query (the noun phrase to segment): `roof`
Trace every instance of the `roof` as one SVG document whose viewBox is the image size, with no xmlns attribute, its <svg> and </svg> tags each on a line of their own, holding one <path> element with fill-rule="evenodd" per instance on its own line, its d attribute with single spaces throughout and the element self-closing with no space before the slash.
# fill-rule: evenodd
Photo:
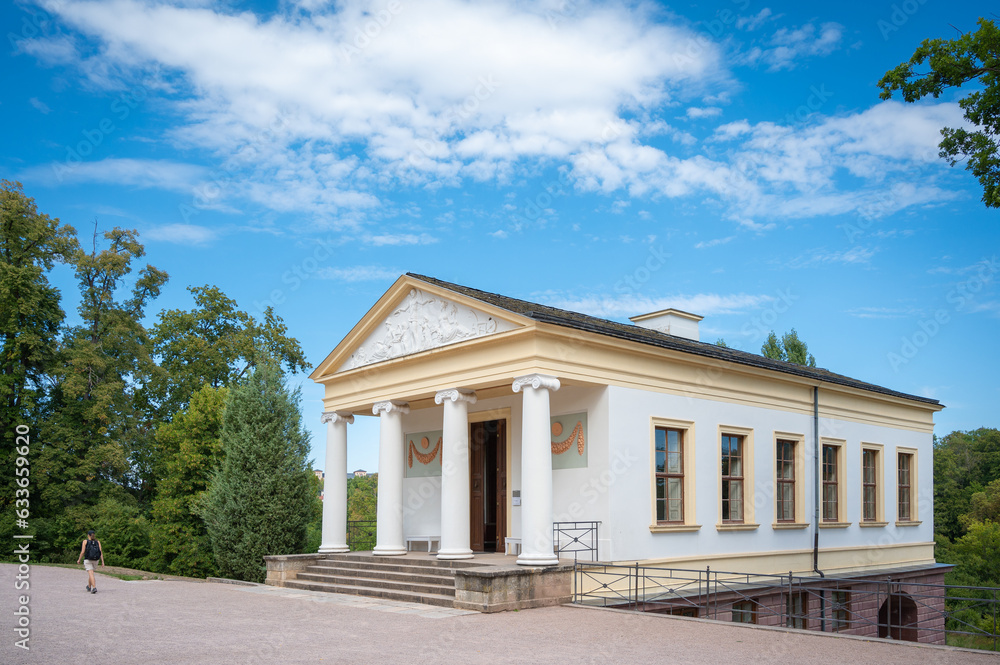
<svg viewBox="0 0 1000 665">
<path fill-rule="evenodd" d="M 630 324 L 626 324 L 492 293 L 418 274 L 407 273 L 408 277 L 428 283 L 531 319 L 540 323 L 544 323 L 708 358 L 787 374 L 822 382 L 932 405 L 940 405 L 939 400 L 904 393 L 825 370 L 767 358 L 756 354 L 680 337 Z"/>
</svg>

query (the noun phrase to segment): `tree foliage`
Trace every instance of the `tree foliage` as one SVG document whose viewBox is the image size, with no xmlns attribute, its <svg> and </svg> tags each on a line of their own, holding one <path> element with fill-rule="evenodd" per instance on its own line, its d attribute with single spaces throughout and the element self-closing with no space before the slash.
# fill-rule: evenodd
<svg viewBox="0 0 1000 665">
<path fill-rule="evenodd" d="M 160 482 L 151 508 L 150 563 L 156 570 L 184 576 L 205 577 L 215 574 L 214 559 L 206 526 L 195 510 L 222 459 L 221 428 L 227 389 L 206 384 L 190 398 L 189 406 L 169 423 L 160 426 L 155 435 L 159 448 L 167 453 L 163 478 Z"/>
<path fill-rule="evenodd" d="M 269 363 L 260 366 L 244 381 L 230 391 L 223 416 L 222 439 L 224 459 L 219 470 L 214 476 L 199 508 L 199 513 L 205 521 L 214 552 L 217 569 L 221 575 L 249 581 L 262 582 L 264 578 L 263 556 L 303 552 L 313 508 L 308 466 L 306 462 L 308 436 L 301 426 L 299 391 L 289 392 L 285 386 L 280 369 Z"/>
<path fill-rule="evenodd" d="M 985 505 L 990 502 L 987 487 L 1000 477 L 1000 431 L 988 427 L 971 431 L 956 431 L 934 441 L 934 498 L 935 530 L 952 542 L 964 535 L 967 527 L 963 523 L 963 518 L 973 506 L 973 496 L 984 492 L 984 497 L 980 501 Z"/>
<path fill-rule="evenodd" d="M 953 166 L 961 159 L 967 159 L 966 167 L 979 181 L 983 189 L 982 199 L 987 207 L 1000 208 L 1000 159 L 997 142 L 1000 130 L 1000 32 L 992 20 L 979 18 L 977 30 L 954 39 L 928 39 L 923 41 L 908 61 L 887 72 L 878 83 L 881 99 L 889 99 L 897 89 L 906 102 L 915 102 L 929 95 L 936 99 L 949 88 L 959 88 L 970 83 L 977 83 L 980 89 L 970 92 L 959 100 L 965 119 L 976 128 L 972 131 L 962 128 L 942 128 L 939 155 Z M 915 71 L 925 67 L 930 71 Z"/>
<path fill-rule="evenodd" d="M 785 333 L 779 341 L 775 333 L 771 330 L 761 349 L 761 354 L 765 357 L 776 360 L 780 360 L 811 367 L 816 367 L 815 357 L 809 353 L 806 343 L 799 338 L 794 327 L 789 333 Z"/>
</svg>

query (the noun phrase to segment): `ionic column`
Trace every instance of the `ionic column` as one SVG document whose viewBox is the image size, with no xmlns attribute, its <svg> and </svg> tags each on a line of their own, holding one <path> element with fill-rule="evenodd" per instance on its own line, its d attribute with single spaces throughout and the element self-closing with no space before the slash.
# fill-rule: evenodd
<svg viewBox="0 0 1000 665">
<path fill-rule="evenodd" d="M 402 425 L 402 416 L 410 411 L 406 402 L 383 401 L 374 404 L 372 412 L 380 417 L 379 461 L 378 470 L 377 525 L 376 546 L 372 553 L 376 555 L 404 555 L 406 551 L 403 534 L 403 488 L 404 466 L 404 441 Z"/>
<path fill-rule="evenodd" d="M 470 524 L 470 483 L 468 405 L 476 402 L 476 394 L 472 391 L 457 389 L 436 392 L 435 403 L 444 405 L 443 422 L 442 478 L 441 493 L 441 538 L 437 559 L 463 559 L 472 558 Z"/>
<path fill-rule="evenodd" d="M 536 374 L 516 378 L 513 384 L 513 391 L 523 393 L 521 452 L 521 541 L 522 551 L 516 562 L 521 565 L 543 566 L 559 564 L 553 549 L 553 498 L 549 392 L 559 390 L 560 382 L 556 377 Z"/>
<path fill-rule="evenodd" d="M 354 417 L 351 413 L 326 412 L 321 415 L 321 421 L 327 424 L 327 437 L 322 524 L 322 538 L 319 553 L 340 553 L 349 551 L 347 540 L 347 440 L 346 425 L 354 423 Z"/>
</svg>

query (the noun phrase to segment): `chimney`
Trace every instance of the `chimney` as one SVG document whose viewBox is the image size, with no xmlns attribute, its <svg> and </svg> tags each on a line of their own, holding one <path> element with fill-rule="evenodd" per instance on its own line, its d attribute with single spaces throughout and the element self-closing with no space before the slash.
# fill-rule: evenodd
<svg viewBox="0 0 1000 665">
<path fill-rule="evenodd" d="M 637 326 L 696 341 L 700 341 L 699 334 L 699 323 L 704 317 L 671 308 L 651 313 L 636 316 L 629 319 Z"/>
</svg>

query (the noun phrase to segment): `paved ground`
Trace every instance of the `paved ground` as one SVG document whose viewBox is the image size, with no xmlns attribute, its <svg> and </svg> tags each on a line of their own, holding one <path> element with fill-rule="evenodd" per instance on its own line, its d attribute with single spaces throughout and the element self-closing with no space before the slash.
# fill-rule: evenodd
<svg viewBox="0 0 1000 665">
<path fill-rule="evenodd" d="M 124 581 L 99 575 L 99 594 L 86 594 L 86 573 L 61 568 L 32 567 L 30 573 L 31 651 L 15 648 L 14 623 L 18 592 L 14 590 L 15 566 L 0 563 L 0 664 L 84 662 L 133 665 L 307 663 L 459 663 L 630 663 L 840 663 L 999 663 L 998 656 L 957 650 L 839 638 L 823 635 L 748 628 L 674 618 L 564 607 L 487 615 L 318 593 L 269 588 L 175 581 Z"/>
</svg>

